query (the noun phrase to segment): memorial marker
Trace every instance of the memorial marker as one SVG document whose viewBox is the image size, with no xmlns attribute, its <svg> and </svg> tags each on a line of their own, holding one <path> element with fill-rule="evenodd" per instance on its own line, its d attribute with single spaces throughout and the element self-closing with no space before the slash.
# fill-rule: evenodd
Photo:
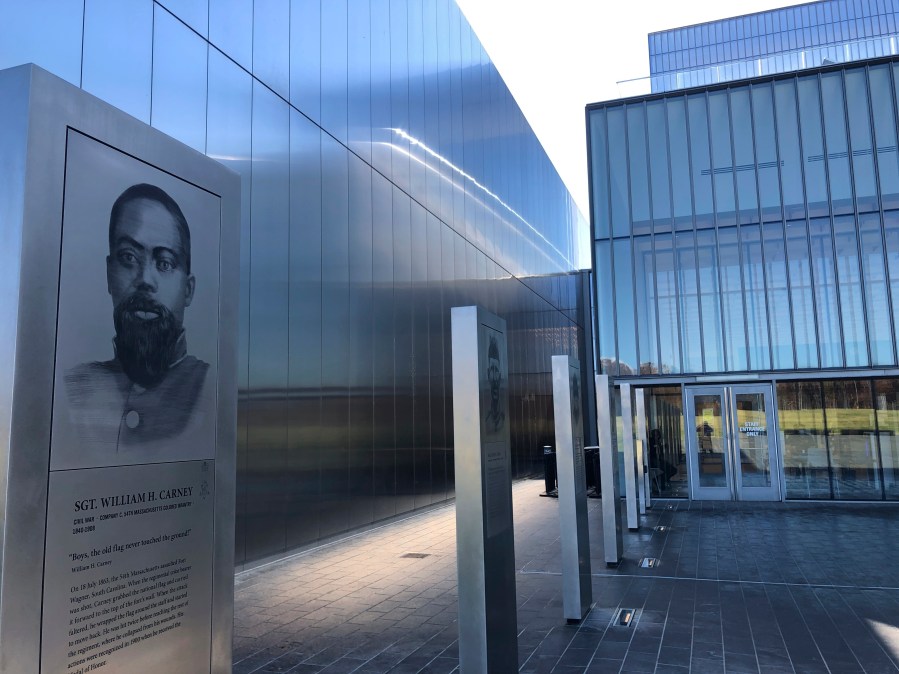
<svg viewBox="0 0 899 674">
<path fill-rule="evenodd" d="M 517 671 L 517 619 L 508 406 L 508 359 L 505 321 L 476 306 L 451 308 L 456 521 L 459 612 L 458 611 L 460 671 L 464 674 L 479 672 L 507 673 Z"/>
<path fill-rule="evenodd" d="M 614 403 L 614 387 L 609 375 L 595 375 L 595 381 L 601 481 L 602 501 L 604 553 L 607 566 L 618 566 L 623 555 L 623 542 L 620 503 L 619 472 Z"/>
<path fill-rule="evenodd" d="M 587 508 L 585 463 L 584 452 L 580 370 L 577 360 L 565 355 L 553 355 L 552 360 L 552 372 L 558 483 L 561 547 L 563 602 L 564 617 L 569 621 L 580 621 L 589 612 L 592 602 L 592 585 Z"/>
<path fill-rule="evenodd" d="M 0 674 L 45 673 L 231 672 L 236 416 L 236 347 L 240 178 L 219 164 L 35 66 L 24 66 L 0 72 L 0 163 L 7 173 L 0 182 L 3 245 L 0 252 L 0 356 L 7 365 L 0 374 L 0 492 L 3 533 L 0 563 Z"/>
</svg>

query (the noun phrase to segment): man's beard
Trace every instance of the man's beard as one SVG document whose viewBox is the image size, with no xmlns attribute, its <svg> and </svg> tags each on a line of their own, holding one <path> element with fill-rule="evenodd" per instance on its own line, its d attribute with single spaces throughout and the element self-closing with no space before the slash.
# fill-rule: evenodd
<svg viewBox="0 0 899 674">
<path fill-rule="evenodd" d="M 153 387 L 163 379 L 170 365 L 179 357 L 181 325 L 174 315 L 167 307 L 144 295 L 134 294 L 122 301 L 114 310 L 114 321 L 116 332 L 115 340 L 116 356 L 126 374 L 132 381 L 145 388 Z M 139 318 L 136 312 L 155 314 L 155 318 Z"/>
</svg>

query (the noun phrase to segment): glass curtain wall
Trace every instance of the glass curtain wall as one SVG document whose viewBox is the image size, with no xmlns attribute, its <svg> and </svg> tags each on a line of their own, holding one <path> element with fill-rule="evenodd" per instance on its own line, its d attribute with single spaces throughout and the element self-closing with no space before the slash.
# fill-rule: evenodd
<svg viewBox="0 0 899 674">
<path fill-rule="evenodd" d="M 895 379 L 840 379 L 838 380 L 781 382 L 777 386 L 778 413 L 787 499 L 899 500 L 899 393 L 899 382 Z"/>
<path fill-rule="evenodd" d="M 896 148 L 899 62 L 881 62 L 647 99 L 593 106 L 589 109 L 597 305 L 597 336 L 603 371 L 614 376 L 737 372 L 897 366 L 896 339 L 899 322 L 899 160 Z"/>
</svg>

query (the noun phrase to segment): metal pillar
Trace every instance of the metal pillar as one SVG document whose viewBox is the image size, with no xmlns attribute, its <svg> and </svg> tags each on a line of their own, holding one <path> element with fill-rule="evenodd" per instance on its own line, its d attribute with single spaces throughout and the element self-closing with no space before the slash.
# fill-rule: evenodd
<svg viewBox="0 0 899 674">
<path fill-rule="evenodd" d="M 609 375 L 595 375 L 595 381 L 597 422 L 601 480 L 604 554 L 607 566 L 617 566 L 621 561 L 623 554 L 622 525 L 620 507 L 619 473 L 614 406 L 614 389 Z"/>
<path fill-rule="evenodd" d="M 650 465 L 648 452 L 649 450 L 646 426 L 645 399 L 645 388 L 635 388 L 635 404 L 637 439 L 637 453 L 640 496 L 641 513 L 645 514 L 645 510 L 652 507 L 650 477 L 649 473 Z"/>
<path fill-rule="evenodd" d="M 517 618 L 511 482 L 508 389 L 508 361 L 505 321 L 477 307 L 452 307 L 451 316 L 457 559 L 459 610 L 458 614 L 460 671 L 464 674 L 517 672 Z"/>
<path fill-rule="evenodd" d="M 628 530 L 639 530 L 639 520 L 637 492 L 637 476 L 636 453 L 634 438 L 632 397 L 631 384 L 621 383 L 620 391 L 625 481 L 625 495 Z"/>
<path fill-rule="evenodd" d="M 564 617 L 569 621 L 579 621 L 586 616 L 592 601 L 592 588 L 587 509 L 585 464 L 583 440 L 583 420 L 581 395 L 581 379 L 578 361 L 566 355 L 553 355 L 552 360 L 552 371 L 561 545 L 563 605 Z"/>
</svg>

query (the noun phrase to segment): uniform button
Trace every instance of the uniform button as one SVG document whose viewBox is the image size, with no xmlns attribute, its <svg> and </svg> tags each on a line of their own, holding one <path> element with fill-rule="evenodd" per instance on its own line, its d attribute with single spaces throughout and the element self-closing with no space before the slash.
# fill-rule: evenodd
<svg viewBox="0 0 899 674">
<path fill-rule="evenodd" d="M 138 412 L 133 409 L 126 414 L 125 418 L 125 422 L 126 426 L 130 429 L 136 429 L 140 422 L 140 416 Z"/>
</svg>

